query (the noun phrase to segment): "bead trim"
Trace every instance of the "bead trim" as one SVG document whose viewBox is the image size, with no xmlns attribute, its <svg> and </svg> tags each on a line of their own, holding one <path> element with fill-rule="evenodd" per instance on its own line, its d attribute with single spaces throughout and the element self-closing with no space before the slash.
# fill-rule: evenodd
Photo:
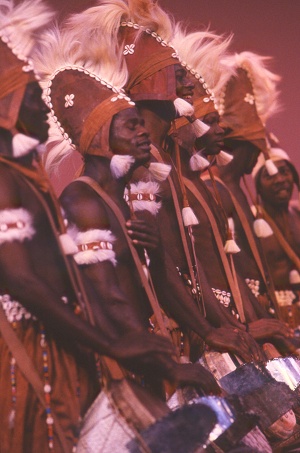
<svg viewBox="0 0 300 453">
<path fill-rule="evenodd" d="M 40 76 L 36 73 L 32 60 L 24 55 L 18 52 L 16 46 L 13 45 L 10 39 L 6 33 L 0 31 L 0 38 L 4 44 L 8 45 L 7 46 L 11 51 L 19 60 L 24 62 L 26 64 L 22 67 L 22 71 L 26 73 L 32 71 L 34 74 L 36 79 L 40 81 Z"/>
<path fill-rule="evenodd" d="M 293 302 L 297 297 L 293 291 L 289 290 L 282 290 L 280 291 L 275 291 L 276 298 L 279 305 L 282 306 L 289 306 L 293 304 Z"/>
<path fill-rule="evenodd" d="M 258 280 L 246 278 L 245 281 L 247 285 L 251 291 L 254 295 L 256 297 L 258 297 L 260 293 L 260 281 Z"/>
<path fill-rule="evenodd" d="M 64 140 L 67 141 L 72 149 L 76 150 L 76 147 L 69 136 L 65 131 L 55 114 L 53 107 L 51 96 L 51 90 L 52 82 L 59 73 L 70 70 L 75 71 L 82 72 L 87 75 L 99 82 L 104 86 L 110 89 L 114 93 L 116 93 L 116 96 L 112 97 L 110 101 L 115 102 L 119 99 L 123 99 L 128 102 L 129 106 L 134 106 L 135 104 L 127 95 L 123 89 L 119 89 L 113 86 L 107 82 L 98 75 L 94 73 L 89 71 L 82 66 L 72 65 L 67 65 L 56 70 L 49 78 L 46 87 L 43 91 L 43 99 L 45 103 L 46 103 L 50 110 L 50 117 L 51 121 L 55 124 Z M 75 96 L 74 94 L 68 95 L 67 93 L 65 99 L 66 101 L 65 108 L 73 106 L 74 103 L 73 101 Z M 67 96 L 69 96 L 68 100 L 68 107 L 67 105 Z M 71 106 L 70 101 L 73 102 L 72 105 Z"/>
<path fill-rule="evenodd" d="M 113 245 L 111 242 L 105 241 L 97 241 L 95 242 L 87 243 L 78 245 L 78 250 L 81 251 L 93 250 L 96 251 L 100 249 L 103 250 L 113 250 Z"/>
</svg>

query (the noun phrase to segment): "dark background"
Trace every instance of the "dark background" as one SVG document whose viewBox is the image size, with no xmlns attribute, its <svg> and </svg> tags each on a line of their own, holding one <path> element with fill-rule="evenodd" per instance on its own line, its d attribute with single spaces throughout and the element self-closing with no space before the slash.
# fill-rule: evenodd
<svg viewBox="0 0 300 453">
<path fill-rule="evenodd" d="M 174 15 L 176 19 L 184 22 L 190 30 L 204 28 L 210 25 L 210 29 L 220 34 L 234 32 L 234 39 L 232 45 L 232 51 L 250 50 L 263 55 L 268 55 L 274 57 L 269 68 L 283 77 L 280 85 L 282 110 L 268 122 L 269 127 L 280 140 L 281 147 L 289 153 L 299 172 L 300 170 L 300 157 L 299 153 L 300 127 L 299 117 L 300 113 L 300 97 L 299 93 L 300 83 L 300 70 L 299 51 L 298 47 L 300 42 L 300 0 L 159 0 L 160 5 Z M 97 3 L 91 0 L 84 1 L 76 0 L 67 1 L 57 0 L 47 0 L 59 11 L 60 19 L 70 12 L 77 12 Z"/>
</svg>

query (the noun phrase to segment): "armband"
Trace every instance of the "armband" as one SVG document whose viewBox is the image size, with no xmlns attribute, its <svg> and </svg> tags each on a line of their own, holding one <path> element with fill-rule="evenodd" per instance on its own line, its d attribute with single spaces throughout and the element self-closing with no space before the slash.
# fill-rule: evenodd
<svg viewBox="0 0 300 453">
<path fill-rule="evenodd" d="M 32 216 L 30 212 L 23 208 L 17 208 L 15 209 L 7 209 L 0 211 L 0 245 L 6 242 L 18 241 L 22 242 L 27 239 L 32 239 L 36 232 L 33 226 L 33 220 Z"/>
<path fill-rule="evenodd" d="M 77 247 L 77 252 L 74 256 L 75 261 L 79 265 L 95 264 L 99 262 L 110 261 L 115 267 L 117 263 L 113 245 L 115 238 L 112 233 L 108 230 L 94 229 L 83 232 L 73 229 L 69 229 L 68 232 L 73 239 Z"/>
<path fill-rule="evenodd" d="M 150 181 L 146 182 L 141 181 L 136 184 L 130 184 L 130 193 L 126 187 L 124 194 L 124 198 L 127 203 L 132 203 L 133 208 L 134 212 L 146 210 L 156 217 L 161 207 L 162 203 L 158 195 L 160 187 L 158 183 Z"/>
</svg>

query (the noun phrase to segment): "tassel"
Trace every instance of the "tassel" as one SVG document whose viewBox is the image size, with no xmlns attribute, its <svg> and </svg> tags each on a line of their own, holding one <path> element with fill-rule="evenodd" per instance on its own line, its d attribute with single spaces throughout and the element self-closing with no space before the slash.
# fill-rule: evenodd
<svg viewBox="0 0 300 453">
<path fill-rule="evenodd" d="M 210 126 L 203 122 L 198 119 L 195 119 L 191 124 L 193 128 L 197 138 L 199 138 L 206 134 L 210 128 Z"/>
<path fill-rule="evenodd" d="M 18 133 L 18 134 L 14 135 L 12 141 L 12 143 L 13 157 L 18 158 L 23 156 L 27 154 L 37 147 L 36 146 L 40 143 L 37 139 L 24 135 L 25 134 Z"/>
<path fill-rule="evenodd" d="M 223 151 L 220 151 L 220 153 L 216 155 L 216 164 L 220 166 L 224 166 L 231 162 L 233 158 L 233 156 Z"/>
<path fill-rule="evenodd" d="M 163 163 L 153 162 L 152 164 L 151 162 L 148 168 L 148 169 L 151 174 L 157 181 L 161 182 L 166 180 L 169 175 L 171 171 L 171 166 Z"/>
<path fill-rule="evenodd" d="M 186 227 L 196 225 L 200 224 L 199 223 L 199 222 L 191 207 L 187 206 L 183 208 L 182 211 L 183 222 Z"/>
<path fill-rule="evenodd" d="M 225 253 L 228 254 L 235 254 L 240 252 L 240 249 L 234 239 L 228 239 L 225 244 L 224 249 Z"/>
<path fill-rule="evenodd" d="M 300 284 L 300 277 L 299 272 L 295 269 L 293 270 L 291 270 L 289 274 L 289 281 L 291 285 L 296 285 Z"/>
<path fill-rule="evenodd" d="M 250 207 L 252 213 L 254 217 L 257 217 L 258 213 L 258 211 L 255 205 L 253 203 Z"/>
<path fill-rule="evenodd" d="M 61 234 L 59 237 L 61 245 L 63 250 L 66 255 L 73 255 L 77 253 L 78 252 L 78 248 L 77 246 L 71 237 L 67 234 Z"/>
<path fill-rule="evenodd" d="M 201 151 L 198 152 L 192 155 L 192 156 L 190 159 L 189 164 L 192 171 L 203 171 L 209 167 L 210 163 L 208 160 L 201 155 Z"/>
<path fill-rule="evenodd" d="M 254 221 L 253 226 L 254 231 L 255 235 L 259 238 L 265 238 L 270 236 L 274 233 L 273 232 L 270 226 L 264 219 L 260 218 L 259 218 Z"/>
<path fill-rule="evenodd" d="M 276 166 L 272 160 L 271 159 L 267 159 L 265 162 L 265 166 L 267 171 L 270 176 L 273 176 L 278 173 L 278 170 Z"/>
<path fill-rule="evenodd" d="M 112 175 L 115 179 L 118 179 L 125 176 L 128 172 L 135 161 L 135 160 L 132 156 L 128 155 L 121 155 L 115 154 L 112 158 L 110 164 L 110 168 Z"/>
<path fill-rule="evenodd" d="M 180 98 L 176 98 L 173 102 L 176 110 L 176 112 L 179 117 L 184 116 L 192 116 L 194 113 L 194 107 L 186 101 L 185 100 Z"/>
</svg>

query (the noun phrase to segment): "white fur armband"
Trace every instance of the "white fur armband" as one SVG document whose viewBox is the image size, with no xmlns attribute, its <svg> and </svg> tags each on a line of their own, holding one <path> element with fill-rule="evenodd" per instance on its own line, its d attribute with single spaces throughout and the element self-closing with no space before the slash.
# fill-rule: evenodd
<svg viewBox="0 0 300 453">
<path fill-rule="evenodd" d="M 146 182 L 140 181 L 136 184 L 130 184 L 130 194 L 127 189 L 125 189 L 124 196 L 125 201 L 129 204 L 131 201 L 134 211 L 141 211 L 145 210 L 149 211 L 153 216 L 157 215 L 162 205 L 161 201 L 158 201 L 158 195 L 160 187 L 157 182 L 150 181 Z"/>
<path fill-rule="evenodd" d="M 74 228 L 69 228 L 68 233 L 73 239 L 77 246 L 78 250 L 74 257 L 75 261 L 80 265 L 94 264 L 105 261 L 110 261 L 115 267 L 117 263 L 114 250 L 113 249 L 113 242 L 116 240 L 111 231 L 97 229 L 89 230 L 85 232 L 81 232 Z"/>
<path fill-rule="evenodd" d="M 0 244 L 7 242 L 17 241 L 22 242 L 26 239 L 32 239 L 35 233 L 35 230 L 33 226 L 33 221 L 31 213 L 23 208 L 17 208 L 15 209 L 7 209 L 0 211 Z"/>
</svg>

